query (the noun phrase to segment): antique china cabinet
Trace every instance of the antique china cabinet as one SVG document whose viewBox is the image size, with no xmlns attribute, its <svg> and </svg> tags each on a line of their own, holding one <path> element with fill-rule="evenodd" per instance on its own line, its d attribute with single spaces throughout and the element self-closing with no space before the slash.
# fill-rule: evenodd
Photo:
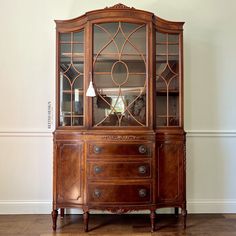
<svg viewBox="0 0 236 236">
<path fill-rule="evenodd" d="M 54 133 L 53 202 L 52 218 L 54 231 L 56 227 L 58 208 L 63 218 L 65 208 L 83 208 L 85 231 L 88 231 L 89 210 L 105 210 L 115 213 L 123 213 L 135 210 L 146 210 L 150 212 L 151 230 L 155 231 L 155 216 L 157 208 L 172 207 L 177 215 L 180 207 L 184 228 L 186 224 L 186 200 L 185 173 L 186 169 L 185 148 L 185 134 L 183 127 L 183 22 L 173 22 L 162 19 L 149 12 L 127 7 L 121 4 L 89 12 L 75 19 L 56 21 L 57 49 L 56 88 L 56 129 Z M 90 83 L 90 91 L 87 91 Z"/>
</svg>

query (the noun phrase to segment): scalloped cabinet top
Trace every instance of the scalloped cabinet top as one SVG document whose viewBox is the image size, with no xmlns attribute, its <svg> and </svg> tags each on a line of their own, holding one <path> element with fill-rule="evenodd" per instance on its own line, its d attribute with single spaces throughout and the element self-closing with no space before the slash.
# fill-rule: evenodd
<svg viewBox="0 0 236 236">
<path fill-rule="evenodd" d="M 130 18 L 135 19 L 139 19 L 140 22 L 144 22 L 151 21 L 159 28 L 161 29 L 162 28 L 171 31 L 178 31 L 183 29 L 183 26 L 184 22 L 179 22 L 169 21 L 161 18 L 157 16 L 150 12 L 142 10 L 136 9 L 133 7 L 129 7 L 123 4 L 120 3 L 110 7 L 106 7 L 103 9 L 101 9 L 90 11 L 81 16 L 67 20 L 55 20 L 57 27 L 60 31 L 73 28 L 74 28 L 75 31 L 79 26 L 81 26 L 85 24 L 89 21 L 95 21 L 103 19 L 116 18 L 117 20 L 121 20 L 126 21 L 125 20 Z M 128 12 L 129 14 L 126 13 Z"/>
</svg>

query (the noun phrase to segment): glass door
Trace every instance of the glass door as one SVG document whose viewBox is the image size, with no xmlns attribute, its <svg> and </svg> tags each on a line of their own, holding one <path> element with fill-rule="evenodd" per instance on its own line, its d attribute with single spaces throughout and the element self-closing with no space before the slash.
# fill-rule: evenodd
<svg viewBox="0 0 236 236">
<path fill-rule="evenodd" d="M 60 126 L 84 126 L 84 32 L 83 30 L 79 32 L 65 33 L 60 33 L 59 38 L 60 42 L 59 55 L 60 76 L 59 80 L 60 100 L 60 105 L 59 122 Z"/>
<path fill-rule="evenodd" d="M 156 123 L 157 127 L 165 127 L 180 126 L 180 86 L 179 63 L 180 59 L 179 54 L 180 49 L 179 44 L 179 34 L 172 34 L 166 33 L 156 32 Z"/>
<path fill-rule="evenodd" d="M 147 94 L 147 57 L 146 53 L 147 49 L 146 32 L 146 24 L 139 24 L 119 22 L 109 23 L 93 24 L 93 81 L 97 96 L 93 98 L 93 127 L 106 126 L 114 126 L 118 127 L 131 126 L 147 126 Z"/>
</svg>

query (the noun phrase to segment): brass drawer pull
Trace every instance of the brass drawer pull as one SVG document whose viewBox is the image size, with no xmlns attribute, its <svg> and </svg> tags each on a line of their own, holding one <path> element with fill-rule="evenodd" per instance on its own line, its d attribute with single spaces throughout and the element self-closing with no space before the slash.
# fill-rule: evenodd
<svg viewBox="0 0 236 236">
<path fill-rule="evenodd" d="M 101 194 L 101 191 L 99 189 L 95 189 L 93 195 L 95 196 L 93 197 L 100 198 Z"/>
<path fill-rule="evenodd" d="M 147 193 L 146 189 L 140 189 L 138 193 L 139 193 L 139 196 L 143 198 L 144 197 L 146 197 Z"/>
<path fill-rule="evenodd" d="M 147 171 L 147 170 L 146 166 L 139 166 L 138 168 L 138 172 L 141 174 L 145 174 Z"/>
<path fill-rule="evenodd" d="M 101 147 L 97 146 L 94 146 L 93 150 L 95 154 L 99 154 L 101 151 Z"/>
<path fill-rule="evenodd" d="M 94 169 L 94 173 L 97 174 L 101 173 L 102 172 L 102 168 L 99 166 L 95 166 Z"/>
<path fill-rule="evenodd" d="M 143 154 L 147 153 L 147 147 L 144 145 L 140 145 L 139 148 L 139 153 Z"/>
</svg>

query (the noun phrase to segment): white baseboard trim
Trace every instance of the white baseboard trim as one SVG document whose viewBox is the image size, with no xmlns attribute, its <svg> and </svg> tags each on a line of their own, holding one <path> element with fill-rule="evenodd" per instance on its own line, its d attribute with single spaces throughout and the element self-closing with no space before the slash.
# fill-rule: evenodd
<svg viewBox="0 0 236 236">
<path fill-rule="evenodd" d="M 187 136 L 188 137 L 236 137 L 236 130 L 186 130 Z"/>
<path fill-rule="evenodd" d="M 52 209 L 52 205 L 51 201 L 0 201 L 0 215 L 11 214 L 50 214 Z M 236 213 L 236 199 L 221 200 L 207 199 L 201 199 L 197 200 L 188 200 L 187 207 L 188 213 Z M 82 214 L 82 209 L 67 209 L 66 214 Z M 168 208 L 162 209 L 157 210 L 157 213 L 173 213 L 173 209 Z M 91 213 L 95 214 L 99 213 L 100 214 L 105 212 L 99 211 L 92 211 Z M 144 213 L 148 213 L 146 210 L 141 212 L 133 212 L 136 214 Z"/>
<path fill-rule="evenodd" d="M 210 199 L 200 199 L 196 200 L 189 200 L 187 206 L 189 214 L 190 213 L 236 213 L 236 199 L 230 199 L 224 200 L 218 199 L 220 200 Z"/>
<path fill-rule="evenodd" d="M 48 214 L 50 213 L 52 208 L 52 205 L 51 201 L 0 201 L 0 213 L 1 215 L 8 214 Z"/>
</svg>

